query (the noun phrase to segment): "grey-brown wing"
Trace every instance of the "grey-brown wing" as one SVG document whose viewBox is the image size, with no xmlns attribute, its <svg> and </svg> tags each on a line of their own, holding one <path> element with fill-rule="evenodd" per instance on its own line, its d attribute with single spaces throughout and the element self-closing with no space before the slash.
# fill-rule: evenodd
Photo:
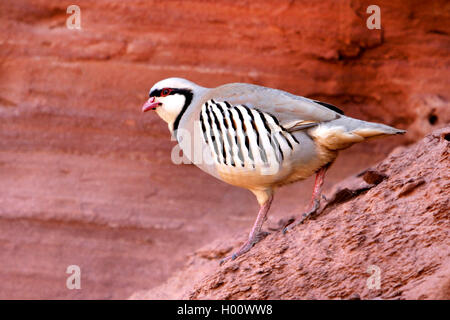
<svg viewBox="0 0 450 320">
<path fill-rule="evenodd" d="M 284 91 L 255 85 L 238 83 L 234 83 L 221 86 L 211 90 L 208 97 L 220 101 L 227 101 L 231 104 L 240 105 L 240 104 L 263 111 L 274 116 L 285 129 L 289 130 L 295 127 L 300 128 L 305 128 L 317 123 L 334 120 L 340 117 L 343 112 L 336 107 L 330 104 L 313 100 L 303 97 L 294 95 Z"/>
</svg>

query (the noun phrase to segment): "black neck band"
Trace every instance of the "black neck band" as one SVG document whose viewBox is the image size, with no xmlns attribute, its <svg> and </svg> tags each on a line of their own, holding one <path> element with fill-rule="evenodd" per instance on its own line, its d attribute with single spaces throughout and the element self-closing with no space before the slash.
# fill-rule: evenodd
<svg viewBox="0 0 450 320">
<path fill-rule="evenodd" d="M 175 120 L 173 126 L 173 130 L 176 138 L 176 131 L 178 128 L 181 119 L 183 115 L 191 103 L 193 98 L 193 94 L 191 90 L 187 89 L 173 89 L 171 93 L 169 94 L 180 94 L 184 95 L 185 99 L 185 103 L 180 112 L 177 116 Z"/>
</svg>

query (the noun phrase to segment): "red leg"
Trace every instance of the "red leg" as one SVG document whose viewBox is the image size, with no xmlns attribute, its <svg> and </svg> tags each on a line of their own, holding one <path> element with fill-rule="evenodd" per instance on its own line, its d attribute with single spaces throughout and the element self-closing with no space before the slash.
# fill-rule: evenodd
<svg viewBox="0 0 450 320">
<path fill-rule="evenodd" d="M 256 220 L 250 233 L 247 241 L 234 253 L 221 260 L 220 265 L 230 259 L 233 260 L 239 256 L 249 251 L 259 240 L 259 235 L 263 224 L 266 219 L 267 213 L 268 212 L 274 196 L 270 196 L 269 200 L 265 204 L 261 206 Z"/>
<path fill-rule="evenodd" d="M 328 165 L 321 168 L 316 174 L 315 182 L 312 195 L 311 201 L 307 212 L 303 213 L 301 217 L 285 228 L 284 227 L 283 233 L 285 233 L 289 230 L 302 223 L 314 214 L 316 213 L 320 206 L 321 194 L 324 181 L 325 174 L 329 166 Z"/>
</svg>

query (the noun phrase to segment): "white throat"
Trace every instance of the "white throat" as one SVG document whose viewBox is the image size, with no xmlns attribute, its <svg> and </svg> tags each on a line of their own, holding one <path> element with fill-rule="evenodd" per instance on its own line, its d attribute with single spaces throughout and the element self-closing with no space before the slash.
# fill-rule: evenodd
<svg viewBox="0 0 450 320">
<path fill-rule="evenodd" d="M 173 129 L 173 125 L 177 117 L 182 110 L 186 101 L 185 95 L 178 94 L 164 97 L 163 103 L 163 107 L 156 108 L 156 112 L 168 125 L 171 132 Z"/>
</svg>

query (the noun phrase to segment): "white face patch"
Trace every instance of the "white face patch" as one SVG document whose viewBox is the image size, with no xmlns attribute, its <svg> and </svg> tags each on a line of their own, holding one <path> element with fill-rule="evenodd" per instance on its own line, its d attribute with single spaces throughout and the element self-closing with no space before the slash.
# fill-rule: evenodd
<svg viewBox="0 0 450 320">
<path fill-rule="evenodd" d="M 155 111 L 168 125 L 170 131 L 178 128 L 179 122 L 177 119 L 181 119 L 186 109 L 184 104 L 192 105 L 197 103 L 195 100 L 202 96 L 207 89 L 185 79 L 179 78 L 169 78 L 160 81 L 157 83 L 150 89 L 149 96 L 155 98 L 155 101 L 160 103 L 160 106 L 156 107 Z M 169 93 L 168 91 L 163 92 L 165 88 L 173 91 Z M 165 96 L 161 96 L 161 95 L 169 94 Z"/>
<path fill-rule="evenodd" d="M 186 99 L 184 95 L 180 94 L 174 94 L 163 97 L 156 97 L 156 101 L 162 103 L 162 106 L 156 108 L 157 114 L 166 122 L 171 126 L 172 126 L 176 118 L 181 111 L 185 103 Z"/>
</svg>

